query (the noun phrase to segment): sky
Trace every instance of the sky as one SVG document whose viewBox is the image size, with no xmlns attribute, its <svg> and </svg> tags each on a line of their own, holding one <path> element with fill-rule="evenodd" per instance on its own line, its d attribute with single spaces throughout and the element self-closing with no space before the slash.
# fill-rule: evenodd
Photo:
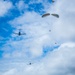
<svg viewBox="0 0 75 75">
<path fill-rule="evenodd" d="M 52 0 L 0 0 L 0 75 L 75 75 L 75 36 L 75 0 L 55 0 L 54 4 L 53 2 L 52 4 Z M 46 13 L 55 14 L 59 14 L 59 18 L 53 17 L 55 16 L 50 15 L 46 17 L 42 18 L 42 15 Z M 21 29 L 21 33 L 26 33 L 26 35 L 23 35 L 19 36 L 13 33 L 18 33 L 19 31 L 19 29 Z M 30 66 L 29 63 L 32 63 Z M 51 33 L 50 31 L 51 29 Z"/>
</svg>

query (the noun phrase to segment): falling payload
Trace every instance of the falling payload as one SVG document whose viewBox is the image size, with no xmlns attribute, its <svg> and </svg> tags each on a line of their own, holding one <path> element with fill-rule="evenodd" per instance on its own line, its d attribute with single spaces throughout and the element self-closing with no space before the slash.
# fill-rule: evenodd
<svg viewBox="0 0 75 75">
<path fill-rule="evenodd" d="M 28 65 L 32 65 L 31 61 L 30 63 L 26 64 Z"/>
<path fill-rule="evenodd" d="M 29 63 L 30 66 L 32 63 Z"/>
<path fill-rule="evenodd" d="M 45 13 L 47 14 L 43 14 L 42 17 L 43 18 L 49 16 L 50 14 L 51 13 Z M 57 18 L 59 18 L 59 15 L 57 14 L 52 14 L 50 15 L 55 16 Z"/>
</svg>

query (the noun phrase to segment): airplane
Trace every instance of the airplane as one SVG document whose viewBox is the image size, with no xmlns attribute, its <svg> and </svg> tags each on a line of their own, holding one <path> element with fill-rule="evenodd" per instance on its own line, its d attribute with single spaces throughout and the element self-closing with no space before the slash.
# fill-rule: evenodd
<svg viewBox="0 0 75 75">
<path fill-rule="evenodd" d="M 24 35 L 26 35 L 26 33 L 21 33 L 21 29 L 20 28 L 18 33 L 13 33 L 19 36 Z"/>
</svg>

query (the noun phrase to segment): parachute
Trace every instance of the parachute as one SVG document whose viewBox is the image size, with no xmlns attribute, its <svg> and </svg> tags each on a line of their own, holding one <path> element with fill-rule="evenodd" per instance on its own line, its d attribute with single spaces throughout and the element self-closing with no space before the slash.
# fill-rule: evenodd
<svg viewBox="0 0 75 75">
<path fill-rule="evenodd" d="M 47 14 L 43 14 L 42 17 L 42 18 L 46 17 L 50 15 L 50 13 L 45 13 Z M 59 18 L 59 15 L 57 14 L 51 14 L 51 15 L 56 17 Z"/>
<path fill-rule="evenodd" d="M 42 17 L 43 18 L 50 15 L 50 13 L 45 13 L 47 14 L 43 14 Z"/>
<path fill-rule="evenodd" d="M 59 18 L 59 15 L 57 14 L 50 14 L 52 15 L 58 18 Z"/>
</svg>

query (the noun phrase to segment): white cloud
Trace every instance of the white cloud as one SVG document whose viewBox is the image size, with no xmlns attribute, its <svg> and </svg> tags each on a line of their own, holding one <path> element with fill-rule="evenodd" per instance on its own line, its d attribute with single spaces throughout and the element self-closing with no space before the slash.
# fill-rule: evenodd
<svg viewBox="0 0 75 75">
<path fill-rule="evenodd" d="M 54 23 L 52 28 L 53 32 L 52 35 L 53 33 L 53 37 L 55 37 L 55 39 L 64 41 L 65 40 L 69 40 L 73 37 L 75 37 L 74 34 L 75 36 L 75 24 L 74 26 L 75 22 L 74 20 L 75 16 L 74 18 L 75 14 L 73 13 L 75 13 L 74 9 L 73 6 L 74 8 L 74 3 L 75 1 L 74 0 L 72 1 L 69 0 L 68 2 L 64 0 L 61 1 L 57 0 L 57 1 L 54 6 L 53 5 L 51 9 L 53 10 L 48 9 L 47 12 L 55 13 L 59 14 L 60 18 L 58 20 L 54 20 Z M 52 20 L 54 19 L 53 17 Z M 69 6 L 68 7 L 68 5 L 69 5 Z M 70 9 L 71 9 L 71 10 L 70 11 Z"/>
<path fill-rule="evenodd" d="M 33 64 L 31 65 L 27 65 L 27 61 L 26 63 L 21 63 L 17 62 L 19 63 L 13 63 L 15 62 L 11 63 L 14 64 L 9 66 L 14 68 L 7 69 L 9 70 L 5 72 L 1 75 L 15 75 L 13 74 L 18 75 L 16 74 L 21 75 L 19 74 L 26 75 L 24 74 L 29 75 L 36 75 L 34 74 L 38 75 L 42 75 L 40 74 L 47 75 L 70 75 L 68 74 L 74 75 L 75 74 L 74 69 L 75 71 L 75 64 L 74 66 L 75 60 L 75 43 L 71 42 L 67 43 L 62 44 L 58 49 L 57 49 L 51 52 L 52 53 L 49 52 L 46 57 L 42 59 L 39 61 L 33 62 Z"/>
<path fill-rule="evenodd" d="M 15 64 L 11 66 L 10 63 L 8 64 L 10 68 L 9 67 L 7 72 L 6 70 L 2 75 L 15 75 L 13 74 L 18 75 L 37 75 L 75 75 L 74 69 L 75 71 L 75 64 L 74 66 L 75 60 L 75 42 L 73 42 L 72 41 L 75 36 L 75 20 L 74 22 L 75 17 L 74 12 L 75 14 L 74 7 L 74 3 L 75 1 L 73 0 L 72 1 L 68 0 L 69 1 L 64 0 L 60 1 L 61 0 L 57 0 L 50 8 L 51 9 L 45 9 L 46 11 L 51 13 L 55 13 L 59 14 L 60 17 L 58 19 L 52 16 L 46 17 L 47 18 L 42 18 L 40 17 L 42 16 L 35 12 L 25 12 L 24 14 L 10 22 L 12 26 L 16 28 L 17 29 L 21 28 L 22 30 L 23 28 L 23 32 L 27 32 L 25 33 L 28 35 L 15 38 L 15 36 L 14 34 L 10 35 L 12 36 L 12 39 L 5 44 L 3 49 L 1 50 L 6 50 L 5 54 L 3 55 L 5 59 L 6 58 L 11 58 L 13 61 L 13 57 L 17 62 L 17 59 L 22 60 L 23 58 L 26 62 L 18 62 L 17 65 Z M 51 47 L 59 46 L 59 48 L 49 52 L 48 53 L 44 58 L 41 58 L 44 53 L 44 49 L 43 48 L 44 46 Z M 39 57 L 40 57 L 39 60 L 41 61 L 39 61 L 36 59 L 36 62 L 33 60 L 30 61 L 34 63 L 32 65 L 28 65 L 27 66 L 27 61 L 33 58 L 36 58 Z M 51 29 L 51 32 L 48 31 Z M 55 46 L 55 42 L 57 43 Z M 17 32 L 17 30 L 14 31 Z M 13 40 L 16 39 L 18 40 Z M 71 42 L 69 42 L 70 40 Z M 8 50 L 8 54 L 7 52 Z"/>
<path fill-rule="evenodd" d="M 7 72 L 2 75 L 15 75 L 13 74 L 17 71 L 14 69 L 12 69 Z"/>
<path fill-rule="evenodd" d="M 4 16 L 9 10 L 10 9 L 12 8 L 12 3 L 7 1 L 4 1 L 0 0 L 0 16 Z"/>
<path fill-rule="evenodd" d="M 24 10 L 28 8 L 28 4 L 27 4 L 22 0 L 20 0 L 17 4 L 16 2 L 16 6 L 22 14 L 23 11 L 24 13 Z"/>
<path fill-rule="evenodd" d="M 14 19 L 11 23 L 14 24 L 14 25 L 17 24 L 17 25 L 22 25 L 23 24 L 24 25 L 25 23 L 33 23 L 38 20 L 38 18 L 40 18 L 39 16 L 41 16 L 35 12 L 26 12 L 22 15 L 20 17 Z M 37 17 L 37 18 L 36 18 Z"/>
<path fill-rule="evenodd" d="M 71 2 L 70 0 L 71 5 L 69 6 L 66 5 L 70 2 L 66 3 L 68 2 L 64 0 L 62 1 L 57 0 L 52 6 L 53 7 L 49 7 L 51 8 L 46 10 L 46 11 L 51 13 L 55 13 L 59 14 L 60 17 L 58 18 L 51 16 L 45 18 L 41 18 L 41 15 L 37 14 L 39 13 L 33 12 L 26 12 L 22 15 L 20 17 L 16 18 L 13 21 L 9 22 L 13 25 L 12 26 L 18 29 L 20 28 L 24 30 L 22 31 L 27 33 L 27 35 L 26 36 L 22 36 L 23 38 L 23 39 L 21 42 L 20 40 L 20 45 L 23 45 L 21 44 L 24 40 L 23 44 L 24 42 L 24 47 L 22 46 L 20 47 L 21 51 L 22 49 L 26 50 L 27 47 L 29 47 L 28 51 L 29 51 L 31 55 L 35 57 L 36 56 L 41 56 L 43 53 L 43 47 L 46 46 L 51 46 L 49 47 L 53 46 L 51 47 L 55 46 L 55 43 L 57 43 L 57 46 L 63 43 L 63 42 L 72 41 L 72 38 L 75 37 L 74 34 L 75 36 L 75 27 L 74 22 L 75 24 L 74 17 L 75 19 L 74 14 L 74 13 L 75 12 L 71 11 L 75 9 L 71 7 L 74 7 L 74 3 L 72 6 L 72 4 L 74 0 Z M 30 39 L 24 39 L 28 37 L 33 37 Z M 15 45 L 16 46 L 17 46 L 17 40 Z M 69 8 L 72 10 L 67 9 Z M 48 31 L 51 30 L 51 32 Z M 12 45 L 14 48 L 13 44 Z M 14 36 L 13 34 L 12 36 Z M 16 48 L 18 47 L 14 47 Z"/>
</svg>

